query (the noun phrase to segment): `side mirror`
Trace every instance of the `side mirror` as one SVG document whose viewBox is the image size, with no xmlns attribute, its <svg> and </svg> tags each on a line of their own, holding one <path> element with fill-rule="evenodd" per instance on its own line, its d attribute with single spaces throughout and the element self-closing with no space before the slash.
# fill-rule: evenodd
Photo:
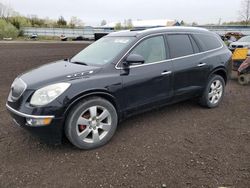
<svg viewBox="0 0 250 188">
<path fill-rule="evenodd" d="M 137 64 L 142 64 L 146 61 L 144 59 L 141 55 L 135 54 L 130 54 L 126 59 L 126 60 L 123 64 L 126 66 Z"/>
</svg>

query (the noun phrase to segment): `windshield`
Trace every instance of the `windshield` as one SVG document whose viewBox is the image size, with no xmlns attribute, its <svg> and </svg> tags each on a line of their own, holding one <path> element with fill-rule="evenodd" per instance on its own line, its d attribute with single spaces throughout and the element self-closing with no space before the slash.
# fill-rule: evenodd
<svg viewBox="0 0 250 188">
<path fill-rule="evenodd" d="M 91 64 L 98 65 L 103 65 L 109 63 L 111 63 L 114 58 L 126 48 L 131 42 L 135 40 L 135 38 L 133 37 L 104 37 L 95 42 L 87 47 L 72 58 L 71 61 L 72 62 L 82 63 L 87 65 Z"/>
<path fill-rule="evenodd" d="M 248 37 L 242 37 L 242 38 L 237 41 L 239 42 L 250 42 L 250 36 L 246 36 Z"/>
</svg>

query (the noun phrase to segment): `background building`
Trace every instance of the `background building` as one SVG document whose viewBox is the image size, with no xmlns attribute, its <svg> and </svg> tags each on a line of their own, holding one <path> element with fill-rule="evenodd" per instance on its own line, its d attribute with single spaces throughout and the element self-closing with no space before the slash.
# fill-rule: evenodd
<svg viewBox="0 0 250 188">
<path fill-rule="evenodd" d="M 131 22 L 130 24 L 135 28 L 139 28 L 146 27 L 144 28 L 151 27 L 157 27 L 172 26 L 181 25 L 176 20 L 164 19 L 154 19 L 150 20 L 131 20 Z M 114 28 L 119 24 L 121 24 L 121 27 L 125 27 L 128 25 L 124 25 L 127 23 L 116 22 L 112 22 L 102 26 L 105 28 Z"/>
</svg>

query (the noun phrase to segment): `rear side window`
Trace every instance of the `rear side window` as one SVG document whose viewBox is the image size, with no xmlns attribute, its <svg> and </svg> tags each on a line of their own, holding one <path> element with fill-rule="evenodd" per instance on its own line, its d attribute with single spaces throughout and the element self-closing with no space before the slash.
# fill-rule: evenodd
<svg viewBox="0 0 250 188">
<path fill-rule="evenodd" d="M 212 35 L 198 34 L 194 34 L 193 36 L 195 39 L 200 45 L 202 49 L 202 51 L 206 51 L 216 49 L 222 46 L 222 45 L 218 39 L 214 36 Z"/>
<path fill-rule="evenodd" d="M 172 35 L 167 35 L 167 39 L 169 47 L 171 58 L 175 58 L 185 56 L 190 55 L 194 53 L 193 47 L 190 40 L 189 36 L 185 34 L 174 34 Z"/>
</svg>

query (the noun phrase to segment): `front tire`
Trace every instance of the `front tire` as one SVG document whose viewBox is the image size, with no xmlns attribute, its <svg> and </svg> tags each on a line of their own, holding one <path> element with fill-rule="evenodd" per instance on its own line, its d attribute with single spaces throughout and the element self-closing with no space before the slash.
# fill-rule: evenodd
<svg viewBox="0 0 250 188">
<path fill-rule="evenodd" d="M 214 108 L 218 106 L 222 100 L 224 95 L 225 86 L 225 82 L 223 78 L 219 75 L 212 75 L 209 79 L 209 80 L 205 89 L 202 96 L 201 96 L 200 100 L 200 104 L 205 107 L 210 108 Z"/>
<path fill-rule="evenodd" d="M 70 142 L 75 146 L 81 149 L 93 149 L 101 146 L 107 143 L 111 139 L 115 132 L 117 126 L 118 120 L 116 109 L 114 107 L 110 102 L 102 98 L 98 97 L 93 97 L 79 102 L 76 106 L 73 107 L 67 117 L 65 128 L 65 133 Z"/>
</svg>

